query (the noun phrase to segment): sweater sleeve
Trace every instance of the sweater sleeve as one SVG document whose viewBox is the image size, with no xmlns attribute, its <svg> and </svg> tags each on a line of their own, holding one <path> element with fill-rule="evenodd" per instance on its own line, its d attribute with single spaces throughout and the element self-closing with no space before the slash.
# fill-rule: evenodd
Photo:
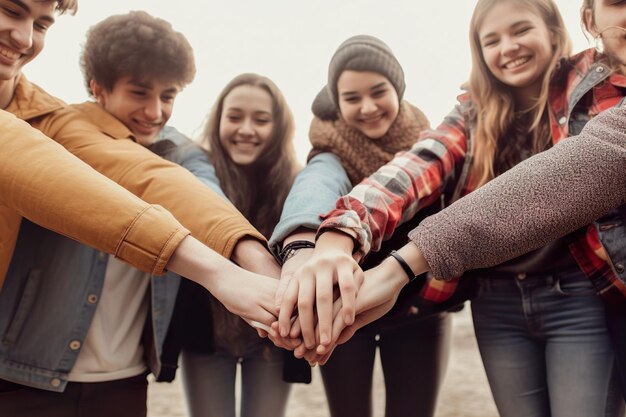
<svg viewBox="0 0 626 417">
<path fill-rule="evenodd" d="M 491 266 L 525 253 L 590 223 L 608 211 L 626 203 L 626 106 L 611 108 L 588 122 L 579 136 L 568 138 L 551 149 L 532 157 L 491 181 L 483 187 L 459 200 L 441 212 L 426 219 L 409 234 L 410 239 L 421 249 L 435 277 L 441 278 L 461 275 L 465 270 Z"/>
<path fill-rule="evenodd" d="M 50 139 L 9 113 L 0 111 L 0 144 L 2 148 L 0 170 L 0 284 L 4 278 L 13 250 L 22 216 L 44 227 L 116 256 L 144 271 L 161 274 L 170 257 L 180 242 L 189 232 L 169 213 L 161 207 L 148 204 L 98 173 Z"/>
<path fill-rule="evenodd" d="M 283 240 L 298 228 L 303 227 L 316 230 L 322 222 L 321 215 L 331 210 L 334 206 L 337 199 L 341 196 L 348 193 L 351 188 L 351 183 L 338 157 L 331 153 L 325 152 L 317 155 L 311 159 L 307 165 L 297 176 L 286 199 L 279 222 L 275 228 L 269 242 L 271 251 L 277 255 Z"/>
<path fill-rule="evenodd" d="M 233 250 L 241 238 L 253 237 L 264 243 L 264 237 L 227 201 L 207 188 L 203 183 L 187 170 L 154 154 L 142 146 L 128 139 L 117 139 L 104 134 L 96 124 L 88 119 L 83 113 L 70 108 L 65 108 L 47 121 L 48 126 L 41 129 L 51 131 L 50 136 L 79 158 L 94 168 L 148 203 L 160 205 L 172 213 L 177 220 L 190 230 L 193 236 L 226 258 L 230 258 Z"/>
<path fill-rule="evenodd" d="M 377 251 L 383 241 L 389 238 L 398 226 L 410 219 L 421 209 L 437 201 L 449 184 L 455 184 L 459 180 L 458 175 L 466 157 L 467 136 L 464 118 L 458 105 L 436 130 L 428 130 L 422 133 L 419 140 L 409 151 L 397 154 L 392 160 L 353 188 L 351 192 L 337 200 L 335 209 L 326 215 L 319 232 L 329 229 L 341 230 L 355 238 L 358 257 L 365 255 L 371 250 Z"/>
</svg>

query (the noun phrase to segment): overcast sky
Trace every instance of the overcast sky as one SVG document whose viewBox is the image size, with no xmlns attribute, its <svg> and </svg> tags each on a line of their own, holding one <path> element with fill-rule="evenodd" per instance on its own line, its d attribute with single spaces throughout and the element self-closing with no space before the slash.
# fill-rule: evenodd
<svg viewBox="0 0 626 417">
<path fill-rule="evenodd" d="M 407 87 L 404 98 L 425 111 L 432 125 L 437 125 L 453 106 L 461 83 L 466 80 L 470 69 L 468 26 L 475 0 L 387 0 L 309 0 L 234 0 L 217 2 L 213 0 L 80 0 L 77 16 L 61 16 L 48 34 L 46 47 L 40 56 L 26 67 L 27 76 L 53 94 L 70 103 L 88 100 L 78 64 L 78 58 L 87 28 L 110 15 L 141 9 L 171 22 L 175 28 L 187 36 L 196 53 L 197 71 L 196 79 L 178 97 L 170 124 L 192 137 L 197 136 L 217 94 L 230 79 L 242 72 L 256 72 L 270 77 L 283 92 L 295 115 L 297 127 L 295 140 L 299 157 L 303 162 L 309 147 L 307 133 L 311 118 L 310 103 L 325 82 L 329 60 L 339 44 L 348 37 L 358 34 L 370 34 L 380 38 L 391 46 L 404 69 Z M 577 52 L 590 46 L 580 30 L 579 16 L 580 0 L 557 0 Z"/>
</svg>

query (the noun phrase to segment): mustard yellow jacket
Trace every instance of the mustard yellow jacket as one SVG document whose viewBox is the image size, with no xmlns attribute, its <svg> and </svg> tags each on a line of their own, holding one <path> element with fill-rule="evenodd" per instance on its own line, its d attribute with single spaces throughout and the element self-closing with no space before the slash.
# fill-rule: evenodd
<svg viewBox="0 0 626 417">
<path fill-rule="evenodd" d="M 0 114 L 0 227 L 0 285 L 3 281 L 12 255 L 22 215 L 43 226 L 115 255 L 145 271 L 161 273 L 174 250 L 188 232 L 225 257 L 230 257 L 234 247 L 241 238 L 251 236 L 263 241 L 264 239 L 231 204 L 212 192 L 188 171 L 155 155 L 134 141 L 131 132 L 119 121 L 93 102 L 70 107 L 21 76 L 14 97 L 6 110 L 27 122 L 99 172 L 127 189 L 129 193 L 97 174 L 53 143 L 4 112 Z"/>
</svg>

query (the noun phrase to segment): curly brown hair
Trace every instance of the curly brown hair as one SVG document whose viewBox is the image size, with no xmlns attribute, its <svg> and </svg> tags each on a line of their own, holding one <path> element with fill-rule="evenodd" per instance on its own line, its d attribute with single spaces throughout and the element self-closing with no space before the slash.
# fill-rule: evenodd
<svg viewBox="0 0 626 417">
<path fill-rule="evenodd" d="M 193 80 L 196 70 L 193 49 L 183 34 L 174 30 L 169 22 L 152 16 L 144 11 L 134 11 L 124 14 L 111 16 L 91 27 L 88 32 L 81 56 L 80 63 L 87 90 L 91 94 L 90 83 L 92 79 L 110 92 L 117 80 L 128 75 L 135 80 L 157 79 L 171 81 L 182 89 Z"/>
<path fill-rule="evenodd" d="M 279 220 L 283 205 L 299 167 L 296 158 L 293 142 L 295 123 L 291 112 L 281 91 L 269 78 L 254 73 L 245 73 L 237 76 L 226 85 L 219 95 L 208 117 L 200 143 L 206 148 L 216 169 L 216 173 L 220 181 L 220 185 L 225 194 L 235 206 L 264 236 L 269 237 Z M 266 91 L 272 99 L 272 114 L 274 125 L 268 145 L 255 162 L 251 166 L 241 167 L 234 163 L 220 141 L 219 130 L 224 100 L 233 89 L 243 85 L 247 85 L 260 88 Z"/>
</svg>

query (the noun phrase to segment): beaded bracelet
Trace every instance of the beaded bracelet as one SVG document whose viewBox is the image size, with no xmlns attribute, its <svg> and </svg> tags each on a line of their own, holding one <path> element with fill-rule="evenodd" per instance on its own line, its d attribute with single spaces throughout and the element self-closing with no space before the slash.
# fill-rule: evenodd
<svg viewBox="0 0 626 417">
<path fill-rule="evenodd" d="M 400 265 L 407 275 L 409 280 L 409 283 L 415 280 L 417 277 L 413 272 L 409 265 L 408 264 L 397 251 L 393 250 L 389 253 L 389 256 L 394 258 Z"/>
<path fill-rule="evenodd" d="M 280 252 L 279 257 L 282 264 L 283 264 L 294 255 L 298 250 L 306 248 L 315 248 L 315 243 L 310 241 L 304 240 L 297 240 L 288 243 L 284 246 Z"/>
</svg>

